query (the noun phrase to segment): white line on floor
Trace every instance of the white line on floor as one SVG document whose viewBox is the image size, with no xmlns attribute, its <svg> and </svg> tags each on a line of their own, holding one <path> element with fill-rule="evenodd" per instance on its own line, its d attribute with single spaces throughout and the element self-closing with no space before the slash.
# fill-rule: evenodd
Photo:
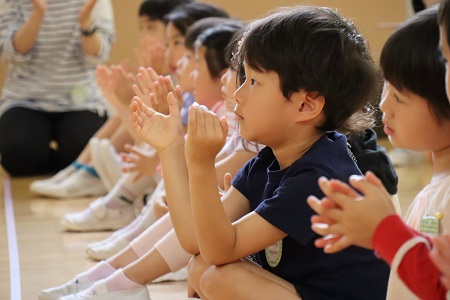
<svg viewBox="0 0 450 300">
<path fill-rule="evenodd" d="M 5 213 L 6 227 L 8 243 L 9 258 L 10 272 L 10 284 L 11 300 L 21 300 L 20 270 L 19 257 L 17 239 L 15 223 L 13 201 L 12 202 L 11 184 L 9 178 L 5 178 L 3 182 L 4 198 Z"/>
</svg>

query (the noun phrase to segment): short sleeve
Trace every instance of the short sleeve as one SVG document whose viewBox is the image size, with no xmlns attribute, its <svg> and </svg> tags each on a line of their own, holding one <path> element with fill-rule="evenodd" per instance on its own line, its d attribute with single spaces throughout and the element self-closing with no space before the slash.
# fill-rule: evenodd
<svg viewBox="0 0 450 300">
<path fill-rule="evenodd" d="M 13 41 L 15 33 L 18 31 L 24 22 L 18 3 L 16 1 L 8 0 L 0 0 L 0 57 L 8 63 L 17 64 L 23 63 L 27 61 L 31 58 L 31 53 L 24 54 L 17 52 L 14 46 Z"/>
<path fill-rule="evenodd" d="M 322 176 L 330 177 L 329 173 L 320 169 L 310 168 L 300 170 L 296 175 L 281 181 L 278 187 L 273 191 L 272 196 L 266 198 L 255 210 L 260 216 L 298 242 L 305 245 L 316 235 L 311 229 L 311 223 L 310 219 L 314 212 L 309 206 L 306 201 L 308 196 L 313 195 L 321 199 L 324 195 L 318 185 L 318 178 Z M 271 180 L 269 177 L 269 185 Z"/>
</svg>

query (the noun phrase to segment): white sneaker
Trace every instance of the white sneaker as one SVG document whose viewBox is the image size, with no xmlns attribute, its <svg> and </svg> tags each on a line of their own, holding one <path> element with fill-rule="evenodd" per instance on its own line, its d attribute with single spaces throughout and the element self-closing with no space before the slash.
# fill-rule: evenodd
<svg viewBox="0 0 450 300">
<path fill-rule="evenodd" d="M 98 261 L 105 260 L 111 257 L 116 254 L 129 245 L 129 241 L 122 237 L 118 237 L 116 238 L 104 243 L 91 245 L 87 245 L 85 249 L 86 254 L 91 258 Z"/>
<path fill-rule="evenodd" d="M 143 286 L 135 289 L 110 292 L 107 289 L 104 280 L 100 280 L 91 286 L 90 290 L 94 290 L 92 295 L 83 291 L 79 293 L 66 296 L 59 298 L 61 300 L 80 300 L 84 299 L 101 300 L 125 300 L 123 299 L 132 300 L 150 300 L 150 296 L 147 287 Z"/>
<path fill-rule="evenodd" d="M 113 188 L 115 183 L 110 181 L 106 170 L 106 167 L 102 162 L 101 154 L 100 149 L 100 141 L 99 139 L 94 137 L 89 140 L 90 151 L 91 159 L 92 164 L 98 175 L 103 184 L 108 191 L 109 191 Z"/>
<path fill-rule="evenodd" d="M 62 224 L 66 230 L 75 231 L 95 231 L 116 230 L 125 226 L 135 219 L 135 213 L 133 208 L 131 205 L 120 209 L 110 209 L 105 206 L 102 198 L 99 198 L 90 203 L 88 208 L 83 211 L 75 213 L 66 214 L 62 221 Z"/>
<path fill-rule="evenodd" d="M 42 190 L 40 194 L 46 196 L 58 198 L 71 198 L 91 196 L 98 196 L 106 193 L 106 190 L 103 184 L 99 178 L 94 176 L 90 173 L 84 169 L 79 169 L 66 178 L 61 182 L 57 184 L 53 184 L 46 186 L 44 190 Z"/>
<path fill-rule="evenodd" d="M 46 186 L 57 184 L 61 182 L 72 174 L 79 169 L 72 165 L 72 164 L 61 170 L 53 176 L 47 179 L 33 181 L 30 185 L 30 190 L 35 193 L 40 194 L 46 189 Z"/>
<path fill-rule="evenodd" d="M 169 281 L 182 281 L 187 280 L 187 267 L 185 267 L 175 272 L 171 272 L 160 277 L 152 281 L 152 283 L 166 282 Z"/>
<path fill-rule="evenodd" d="M 77 279 L 75 279 L 71 281 L 56 287 L 46 289 L 41 291 L 39 295 L 39 300 L 53 300 L 58 299 L 63 296 L 74 294 L 84 290 L 88 288 L 94 284 L 94 281 L 79 282 Z"/>
<path fill-rule="evenodd" d="M 99 143 L 99 150 L 101 162 L 105 170 L 108 177 L 109 181 L 115 185 L 122 175 L 122 166 L 123 164 L 119 155 L 109 139 L 102 139 Z"/>
</svg>

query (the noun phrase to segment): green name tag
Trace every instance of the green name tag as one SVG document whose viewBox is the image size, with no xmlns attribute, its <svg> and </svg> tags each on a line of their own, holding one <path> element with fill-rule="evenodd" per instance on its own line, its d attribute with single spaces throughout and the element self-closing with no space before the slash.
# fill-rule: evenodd
<svg viewBox="0 0 450 300">
<path fill-rule="evenodd" d="M 438 235 L 439 233 L 440 226 L 439 221 L 435 216 L 431 216 L 427 215 L 422 218 L 420 222 L 420 232 L 423 233 Z"/>
</svg>

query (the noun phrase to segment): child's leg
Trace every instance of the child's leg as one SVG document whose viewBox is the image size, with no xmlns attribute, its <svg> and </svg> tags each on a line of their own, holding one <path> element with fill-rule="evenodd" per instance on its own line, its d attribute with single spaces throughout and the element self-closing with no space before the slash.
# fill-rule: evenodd
<svg viewBox="0 0 450 300">
<path fill-rule="evenodd" d="M 125 247 L 132 241 L 140 235 L 157 220 L 153 212 L 152 206 L 153 202 L 153 196 L 157 191 L 165 189 L 162 179 L 158 184 L 149 200 L 139 216 L 133 221 L 125 227 L 115 232 L 111 236 L 104 240 L 87 245 L 86 250 L 87 255 L 93 259 L 100 260 L 107 259 L 118 252 Z"/>
<path fill-rule="evenodd" d="M 176 272 L 182 268 L 187 266 L 188 263 L 192 256 L 192 255 L 188 253 L 182 248 L 176 235 L 173 229 L 157 242 L 154 247 L 157 249 L 160 254 L 164 259 L 170 268 L 171 272 Z"/>
<path fill-rule="evenodd" d="M 150 283 L 154 280 L 163 275 L 170 272 L 170 268 L 160 253 L 156 248 L 152 248 L 143 256 L 123 269 L 123 273 L 131 280 L 139 284 L 144 285 Z"/>
<path fill-rule="evenodd" d="M 67 214 L 62 221 L 64 227 L 69 230 L 80 231 L 117 230 L 129 224 L 135 217 L 133 205 L 134 200 L 143 194 L 148 187 L 154 185 L 153 179 L 145 176 L 133 182 L 133 174 L 125 174 L 121 178 L 110 192 L 106 196 L 99 198 L 90 204 L 88 208 L 80 212 Z"/>
<path fill-rule="evenodd" d="M 142 256 L 144 256 L 153 249 L 153 253 L 149 254 L 146 260 L 145 267 L 148 272 L 151 269 L 158 269 L 152 271 L 156 275 L 155 279 L 171 270 L 157 250 L 153 248 L 157 241 L 167 233 L 172 228 L 169 216 L 161 219 L 148 229 L 147 235 L 135 242 L 138 246 L 139 252 L 135 252 L 130 245 L 106 261 L 102 261 L 90 269 L 80 274 L 76 275 L 74 279 L 67 283 L 57 287 L 44 290 L 41 293 L 41 298 L 46 299 L 50 297 L 67 295 L 79 291 L 86 289 L 96 281 L 107 277 L 117 270 L 124 268 L 138 260 Z M 109 284 L 111 289 L 110 291 L 115 290 L 114 286 L 123 286 L 119 283 L 113 283 L 124 278 L 121 276 L 113 277 L 114 282 Z M 140 267 L 136 266 L 133 270 L 140 274 Z M 137 278 L 141 275 L 132 275 L 132 277 L 136 276 Z M 137 282 L 141 281 L 138 279 Z"/>
<path fill-rule="evenodd" d="M 140 257 L 144 255 L 162 238 L 173 228 L 169 213 L 164 216 L 156 221 L 153 225 L 148 228 L 137 238 L 130 242 L 130 246 L 131 246 L 136 254 Z"/>
<path fill-rule="evenodd" d="M 89 288 L 75 295 L 72 295 L 69 299 L 150 299 L 146 285 L 154 279 L 169 271 L 169 268 L 156 249 L 153 248 L 144 256 L 122 269 L 121 268 L 105 279 L 95 283 Z"/>
<path fill-rule="evenodd" d="M 202 299 L 270 299 L 301 299 L 297 293 L 293 285 L 281 278 L 263 269 L 259 266 L 251 262 L 242 260 L 229 264 L 221 266 L 212 266 L 205 263 L 199 254 L 193 258 L 189 264 L 189 284 L 195 289 Z"/>
<path fill-rule="evenodd" d="M 156 243 L 155 247 L 151 246 L 154 242 L 158 234 L 146 236 L 146 238 L 138 240 L 141 243 L 150 242 L 144 247 L 141 246 L 139 249 L 143 254 L 144 248 L 148 249 L 145 253 L 137 259 L 131 262 L 126 260 L 132 256 L 128 255 L 133 248 L 129 247 L 114 258 L 108 261 L 110 265 L 117 269 L 122 268 L 122 275 L 110 276 L 105 281 L 105 285 L 108 291 L 111 292 L 136 289 L 141 287 L 138 285 L 145 285 L 162 276 L 172 271 L 175 271 L 186 265 L 191 256 L 184 251 L 179 244 L 173 229 Z M 168 224 L 169 217 L 165 221 L 160 224 L 161 228 Z"/>
</svg>

